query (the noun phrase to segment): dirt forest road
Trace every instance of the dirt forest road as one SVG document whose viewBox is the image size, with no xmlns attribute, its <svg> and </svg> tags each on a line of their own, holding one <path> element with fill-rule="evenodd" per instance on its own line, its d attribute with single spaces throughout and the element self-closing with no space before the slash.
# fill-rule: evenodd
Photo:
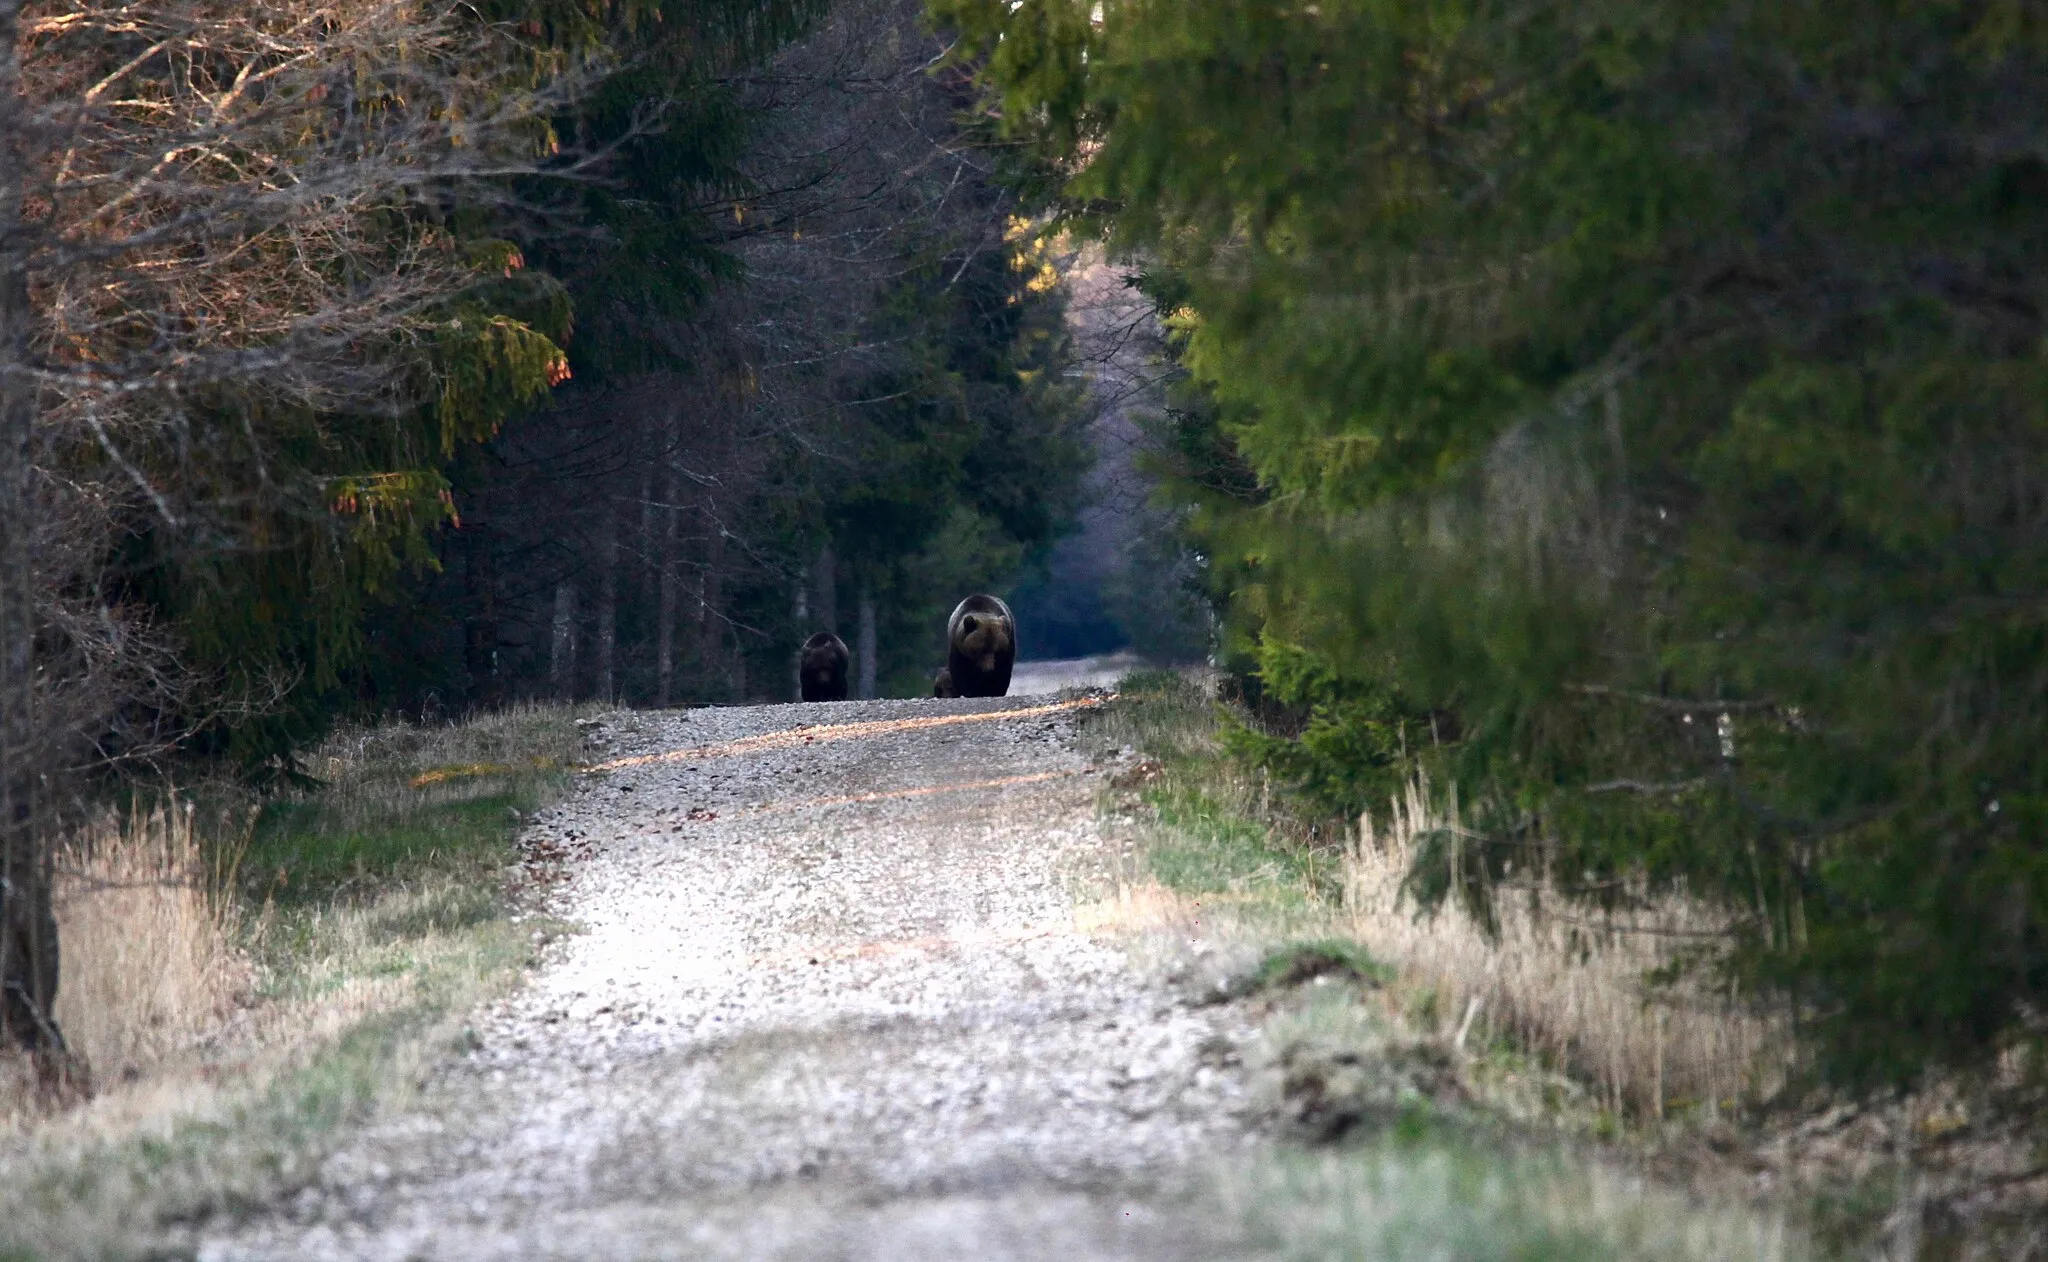
<svg viewBox="0 0 2048 1262">
<path fill-rule="evenodd" d="M 602 768 L 528 829 L 529 844 L 566 849 L 568 869 L 548 911 L 578 924 L 513 997 L 477 1018 L 471 1049 L 434 1070 L 416 1101 L 349 1140 L 294 1199 L 200 1241 L 207 1262 L 247 1259 L 1060 1259 L 1217 1256 L 1193 1219 L 1174 1210 L 1190 1173 L 1248 1146 L 1230 1008 L 1193 1006 L 1076 910 L 1103 892 L 1116 855 L 1094 806 L 1102 776 L 1075 741 L 1086 700 L 1067 692 L 982 701 L 857 702 L 618 715 L 602 731 Z"/>
</svg>

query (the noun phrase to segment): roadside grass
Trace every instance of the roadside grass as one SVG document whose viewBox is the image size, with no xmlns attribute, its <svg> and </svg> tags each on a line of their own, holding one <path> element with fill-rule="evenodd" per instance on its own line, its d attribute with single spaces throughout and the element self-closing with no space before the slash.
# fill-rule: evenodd
<svg viewBox="0 0 2048 1262">
<path fill-rule="evenodd" d="M 171 803 L 103 814 L 73 835 L 58 854 L 53 895 L 64 965 L 54 1016 L 70 1047 L 106 1082 L 135 1081 L 230 1017 L 251 988 L 254 976 L 245 953 L 238 948 L 234 901 L 211 866 L 192 809 Z M 18 1089 L 5 1097 L 17 1108 L 31 1101 Z M 0 1104 L 0 1118 L 13 1110 Z"/>
<path fill-rule="evenodd" d="M 57 1260 L 180 1257 L 185 1234 L 217 1215 L 244 1213 L 308 1180 L 346 1130 L 410 1095 L 421 1072 L 437 1055 L 464 1045 L 463 1014 L 499 991 L 535 947 L 526 926 L 501 921 L 469 932 L 418 937 L 360 957 L 342 951 L 329 960 L 331 970 L 350 973 L 349 983 L 319 1001 L 274 1014 L 257 1036 L 192 1072 L 167 1072 L 102 1097 L 27 1134 L 6 1137 L 0 1162 L 0 1258 Z"/>
<path fill-rule="evenodd" d="M 1790 1017 L 1732 992 L 1709 971 L 1694 967 L 1698 946 L 1729 931 L 1727 919 L 1695 900 L 1636 889 L 1623 911 L 1580 913 L 1554 890 L 1534 889 L 1499 897 L 1490 931 L 1452 899 L 1430 916 L 1418 916 L 1403 893 L 1411 858 L 1425 833 L 1461 827 L 1455 810 L 1417 781 L 1390 807 L 1390 824 L 1376 829 L 1368 818 L 1345 854 L 1344 908 L 1354 934 L 1409 979 L 1437 1013 L 1470 1014 L 1480 1035 L 1570 1071 L 1595 1091 L 1604 1125 L 1750 1114 L 1785 1085 L 1798 1066 Z"/>
<path fill-rule="evenodd" d="M 317 785 L 287 793 L 264 805 L 236 867 L 244 898 L 290 906 L 349 901 L 359 890 L 375 892 L 396 876 L 410 881 L 447 877 L 467 882 L 506 860 L 518 820 L 562 792 L 582 744 L 570 710 L 554 707 L 520 707 L 445 728 L 386 726 L 343 730 L 314 750 L 306 762 Z"/>
<path fill-rule="evenodd" d="M 1590 1119 L 1602 1131 L 1677 1117 L 1741 1111 L 1783 1083 L 1792 1067 L 1789 1022 L 1684 971 L 1698 944 L 1726 926 L 1709 909 L 1681 898 L 1641 899 L 1636 912 L 1598 917 L 1578 914 L 1554 891 L 1531 891 L 1526 899 L 1503 898 L 1491 933 L 1452 902 L 1424 915 L 1404 892 L 1410 854 L 1424 833 L 1460 826 L 1454 810 L 1419 783 L 1391 805 L 1383 825 L 1303 819 L 1248 770 L 1229 759 L 1215 737 L 1219 704 L 1196 681 L 1151 671 L 1124 681 L 1117 704 L 1096 725 L 1096 740 L 1107 749 L 1130 745 L 1152 756 L 1143 775 L 1124 774 L 1143 804 L 1143 856 L 1148 876 L 1180 895 L 1236 894 L 1242 906 L 1280 912 L 1269 936 L 1280 949 L 1307 931 L 1353 944 L 1390 972 L 1389 994 L 1411 1023 L 1472 1048 L 1531 1060 L 1583 1083 L 1602 1116 Z M 1676 984 L 1652 985 L 1657 974 L 1680 976 Z"/>
<path fill-rule="evenodd" d="M 1099 750 L 1137 750 L 1147 757 L 1119 778 L 1135 789 L 1151 820 L 1143 856 L 1149 877 L 1175 893 L 1192 897 L 1222 898 L 1288 920 L 1342 889 L 1334 855 L 1313 845 L 1308 837 L 1275 825 L 1264 788 L 1228 762 L 1215 735 L 1214 703 L 1200 683 L 1172 670 L 1134 672 L 1119 684 L 1118 700 L 1091 724 L 1090 735 Z"/>
<path fill-rule="evenodd" d="M 67 1110 L 36 1103 L 18 1058 L 0 1058 L 0 1134 L 0 1260 L 178 1256 L 178 1235 L 209 1217 L 258 1205 L 308 1178 L 347 1127 L 413 1090 L 422 1067 L 464 1039 L 464 1015 L 509 984 L 563 926 L 515 911 L 516 833 L 525 817 L 565 792 L 581 742 L 573 710 L 535 706 L 444 728 L 388 727 L 341 732 L 313 752 L 315 783 L 251 807 L 217 791 L 201 809 L 184 803 L 106 823 L 74 846 L 57 893 L 67 968 L 57 1012 L 93 1068 L 99 1094 Z"/>
<path fill-rule="evenodd" d="M 1217 1182 L 1214 1207 L 1242 1224 L 1246 1256 L 1368 1262 L 1436 1262 L 1600 1262 L 1607 1259 L 1785 1262 L 1810 1255 L 1783 1221 L 1728 1205 L 1711 1205 L 1650 1186 L 1610 1167 L 1571 1159 L 1563 1154 L 1477 1148 L 1389 1134 L 1347 1148 L 1284 1148 L 1234 1169 Z"/>
<path fill-rule="evenodd" d="M 1407 849 L 1421 830 L 1449 823 L 1420 786 L 1385 830 L 1303 818 L 1216 740 L 1219 702 L 1196 680 L 1150 671 L 1123 680 L 1117 701 L 1089 729 L 1096 751 L 1118 767 L 1104 805 L 1135 820 L 1138 855 L 1120 902 L 1148 912 L 1124 923 L 1226 929 L 1211 959 L 1181 971 L 1211 974 L 1205 988 L 1217 999 L 1251 998 L 1262 1015 L 1259 1110 L 1288 1134 L 1337 1147 L 1287 1147 L 1231 1177 L 1249 1219 L 1275 1218 L 1276 1257 L 1803 1257 L 1805 1246 L 1779 1215 L 1729 1196 L 1685 1198 L 1624 1175 L 1581 1150 L 1586 1138 L 1655 1138 L 1666 1121 L 1745 1106 L 1781 1072 L 1787 1033 L 1723 991 L 1652 986 L 1648 978 L 1709 927 L 1704 910 L 1677 903 L 1656 910 L 1665 920 L 1605 928 L 1562 919 L 1538 932 L 1536 904 L 1492 938 L 1452 907 L 1425 916 L 1401 896 Z"/>
</svg>

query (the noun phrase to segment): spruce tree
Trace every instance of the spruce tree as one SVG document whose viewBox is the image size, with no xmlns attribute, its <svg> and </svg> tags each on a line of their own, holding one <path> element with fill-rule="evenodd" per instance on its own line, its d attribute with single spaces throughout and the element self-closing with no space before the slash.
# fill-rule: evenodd
<svg viewBox="0 0 2048 1262">
<path fill-rule="evenodd" d="M 1446 4 L 941 0 L 1013 140 L 1034 156 L 1051 204 L 1151 269 L 1182 359 L 1262 493 L 1202 520 L 1203 541 L 1228 576 L 1236 634 L 1262 647 L 1265 678 L 1326 718 L 1282 758 L 1328 801 L 1365 806 L 1388 745 L 1371 727 L 1402 715 L 1451 717 L 1457 738 L 1422 751 L 1476 803 L 1486 864 L 1541 860 L 1594 892 L 1624 874 L 1677 882 L 1745 913 L 1728 967 L 1794 997 L 1829 1071 L 1845 1082 L 1911 1077 L 1932 1064 L 1983 1066 L 2017 1040 L 2035 1039 L 2048 985 L 2048 772 L 2035 752 L 2047 731 L 2048 428 L 2042 422 L 2048 41 L 2018 7 L 1996 3 Z"/>
</svg>

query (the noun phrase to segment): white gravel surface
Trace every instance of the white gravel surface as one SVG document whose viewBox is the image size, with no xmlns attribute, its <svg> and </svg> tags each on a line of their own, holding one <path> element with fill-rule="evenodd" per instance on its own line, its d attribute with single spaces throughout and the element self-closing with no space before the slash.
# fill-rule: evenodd
<svg viewBox="0 0 2048 1262">
<path fill-rule="evenodd" d="M 1189 1007 L 1115 943 L 1076 928 L 1076 900 L 1099 895 L 1115 855 L 1092 806 L 1100 777 L 1074 745 L 1075 712 L 1040 694 L 995 701 L 858 702 L 615 715 L 594 735 L 611 766 L 532 824 L 528 843 L 574 854 L 548 910 L 580 924 L 515 996 L 476 1020 L 477 1046 L 438 1069 L 413 1108 L 375 1122 L 332 1156 L 313 1185 L 261 1215 L 209 1229 L 202 1259 L 680 1259 L 714 1258 L 1061 1259 L 1219 1256 L 1175 1205 L 1194 1172 L 1252 1142 L 1238 1119 L 1245 1087 L 1230 1050 L 1248 1036 L 1228 1007 Z"/>
<path fill-rule="evenodd" d="M 1009 689 L 1010 696 L 1052 693 L 1071 688 L 1111 688 L 1126 674 L 1146 666 L 1147 662 L 1136 654 L 1118 653 L 1109 655 L 1073 659 L 1022 661 L 1015 664 Z"/>
</svg>

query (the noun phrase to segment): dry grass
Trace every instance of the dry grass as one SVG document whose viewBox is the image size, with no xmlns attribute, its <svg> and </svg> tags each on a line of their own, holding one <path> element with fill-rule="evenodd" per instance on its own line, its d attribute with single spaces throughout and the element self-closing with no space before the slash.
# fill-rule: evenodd
<svg viewBox="0 0 2048 1262">
<path fill-rule="evenodd" d="M 1716 985 L 1707 969 L 1655 986 L 1649 976 L 1717 944 L 1727 922 L 1698 900 L 1636 892 L 1628 912 L 1602 913 L 1541 887 L 1498 891 L 1495 935 L 1453 900 L 1424 915 L 1404 889 L 1419 838 L 1435 829 L 1461 827 L 1454 805 L 1417 781 L 1392 807 L 1389 826 L 1376 828 L 1370 816 L 1347 838 L 1291 812 L 1262 779 L 1229 759 L 1214 740 L 1217 701 L 1208 689 L 1191 680 L 1149 675 L 1125 680 L 1122 699 L 1093 726 L 1099 746 L 1141 749 L 1158 760 L 1150 776 L 1131 784 L 1148 806 L 1147 867 L 1183 900 L 1201 899 L 1204 915 L 1264 916 L 1272 933 L 1350 936 L 1400 975 L 1395 987 L 1408 1013 L 1448 1037 L 1527 1054 L 1591 1087 L 1612 1117 L 1714 1116 L 1767 1094 L 1783 1080 L 1795 1050 L 1789 1022 Z"/>
<path fill-rule="evenodd" d="M 1357 1053 L 1394 1029 L 1464 1043 L 1467 1085 L 1495 1120 L 1541 1120 L 1569 1131 L 1618 1129 L 1638 1142 L 1619 1151 L 1665 1186 L 1692 1188 L 1694 1208 L 1623 1187 L 1623 1200 L 1664 1217 L 1646 1224 L 1689 1233 L 1720 1220 L 1736 1236 L 1704 1238 L 1692 1256 L 1800 1256 L 1806 1247 L 1776 1224 L 1801 1221 L 1819 1239 L 1818 1256 L 2048 1258 L 2048 1175 L 2039 1125 L 2042 1075 L 2035 1061 L 2017 1057 L 1993 1084 L 1942 1083 L 1882 1101 L 1806 1091 L 1776 1093 L 1799 1055 L 1790 1017 L 1715 984 L 1708 968 L 1660 984 L 1650 978 L 1720 945 L 1727 922 L 1702 901 L 1630 890 L 1626 910 L 1607 915 L 1544 886 L 1497 889 L 1495 935 L 1453 901 L 1425 916 L 1402 888 L 1426 833 L 1461 829 L 1454 798 L 1412 784 L 1383 820 L 1367 819 L 1341 842 L 1217 746 L 1215 695 L 1192 681 L 1156 676 L 1124 680 L 1120 701 L 1091 725 L 1099 752 L 1122 768 L 1104 809 L 1135 824 L 1137 865 L 1110 895 L 1084 908 L 1083 926 L 1154 944 L 1161 962 L 1219 993 L 1280 952 L 1334 937 L 1353 941 L 1396 976 L 1372 1001 L 1291 1002 L 1266 1023 L 1269 1048 L 1308 1042 Z M 1482 1241 L 1457 1257 L 1603 1257 L 1597 1242 L 1528 1241 L 1508 1235 L 1504 1252 Z M 1371 1226 L 1344 1220 L 1342 1243 L 1315 1256 L 1403 1256 Z M 1605 1231 L 1603 1212 L 1579 1204 L 1608 1175 L 1594 1170 L 1592 1183 L 1557 1182 L 1559 1213 Z M 1252 1204 L 1313 1217 L 1322 1194 L 1312 1185 L 1296 1197 L 1252 1181 Z M 1458 1223 L 1428 1212 L 1415 1219 L 1439 1257 Z M 1622 1256 L 1688 1256 L 1688 1248 L 1626 1236 Z M 1539 1237 L 1552 1212 L 1540 1205 L 1515 1210 Z M 1355 1177 L 1342 1150 L 1314 1154 L 1345 1180 Z M 1199 935 L 1220 948 L 1191 963 L 1184 944 Z M 1528 1187 L 1508 1170 L 1484 1189 Z M 1370 1188 L 1331 1200 L 1339 1207 L 1378 1195 Z"/>
<path fill-rule="evenodd" d="M 1569 1155 L 1382 1140 L 1351 1148 L 1275 1149 L 1232 1164 L 1217 1178 L 1213 1204 L 1250 1228 L 1234 1256 L 1314 1258 L 1338 1262 L 1532 1262 L 1538 1260 L 1656 1259 L 1660 1262 L 1790 1262 L 1815 1256 L 1805 1241 L 1782 1217 L 1723 1200 L 1708 1201 L 1646 1182 L 1617 1167 Z"/>
<path fill-rule="evenodd" d="M 513 915 L 506 897 L 520 819 L 559 795 L 582 745 L 573 710 L 526 706 L 451 727 L 392 726 L 344 731 L 312 753 L 311 770 L 323 783 L 268 800 L 252 828 L 226 807 L 107 819 L 65 850 L 56 893 L 64 958 L 56 1015 L 96 1073 L 93 1097 L 35 1095 L 24 1058 L 0 1054 L 0 1259 L 160 1256 L 167 1226 L 271 1197 L 305 1179 L 352 1120 L 411 1089 L 420 1069 L 455 1038 L 466 1011 L 504 986 L 559 925 Z"/>
<path fill-rule="evenodd" d="M 102 1083 L 133 1081 L 195 1048 L 234 1008 L 250 982 L 250 968 L 237 946 L 236 911 L 228 894 L 210 875 L 189 807 L 173 806 L 121 816 L 108 813 L 74 836 L 60 851 L 53 895 L 64 956 L 55 1016 L 71 1048 Z M 24 1065 L 11 1064 L 0 1115 L 34 1108 Z"/>
<path fill-rule="evenodd" d="M 1611 1111 L 1660 1118 L 1674 1111 L 1711 1115 L 1763 1095 L 1780 1083 L 1793 1055 L 1790 1026 L 1700 974 L 1654 987 L 1647 978 L 1721 935 L 1726 922 L 1698 903 L 1676 896 L 1636 897 L 1631 910 L 1609 914 L 1582 910 L 1542 887 L 1501 893 L 1496 902 L 1497 934 L 1490 934 L 1454 900 L 1423 916 L 1402 893 L 1417 837 L 1434 829 L 1460 827 L 1454 808 L 1441 808 L 1421 781 L 1393 804 L 1391 827 L 1377 831 L 1367 816 L 1344 864 L 1344 899 L 1351 930 L 1377 958 L 1393 966 L 1448 1033 L 1505 1040 L 1596 1085 Z"/>
<path fill-rule="evenodd" d="M 65 968 L 55 1013 L 72 1046 L 102 1077 L 132 1079 L 166 1056 L 188 1049 L 230 1011 L 249 980 L 249 968 L 236 947 L 235 908 L 223 888 L 211 879 L 193 823 L 193 810 L 175 805 L 121 819 L 110 818 L 77 839 L 60 856 L 55 896 Z"/>
</svg>

